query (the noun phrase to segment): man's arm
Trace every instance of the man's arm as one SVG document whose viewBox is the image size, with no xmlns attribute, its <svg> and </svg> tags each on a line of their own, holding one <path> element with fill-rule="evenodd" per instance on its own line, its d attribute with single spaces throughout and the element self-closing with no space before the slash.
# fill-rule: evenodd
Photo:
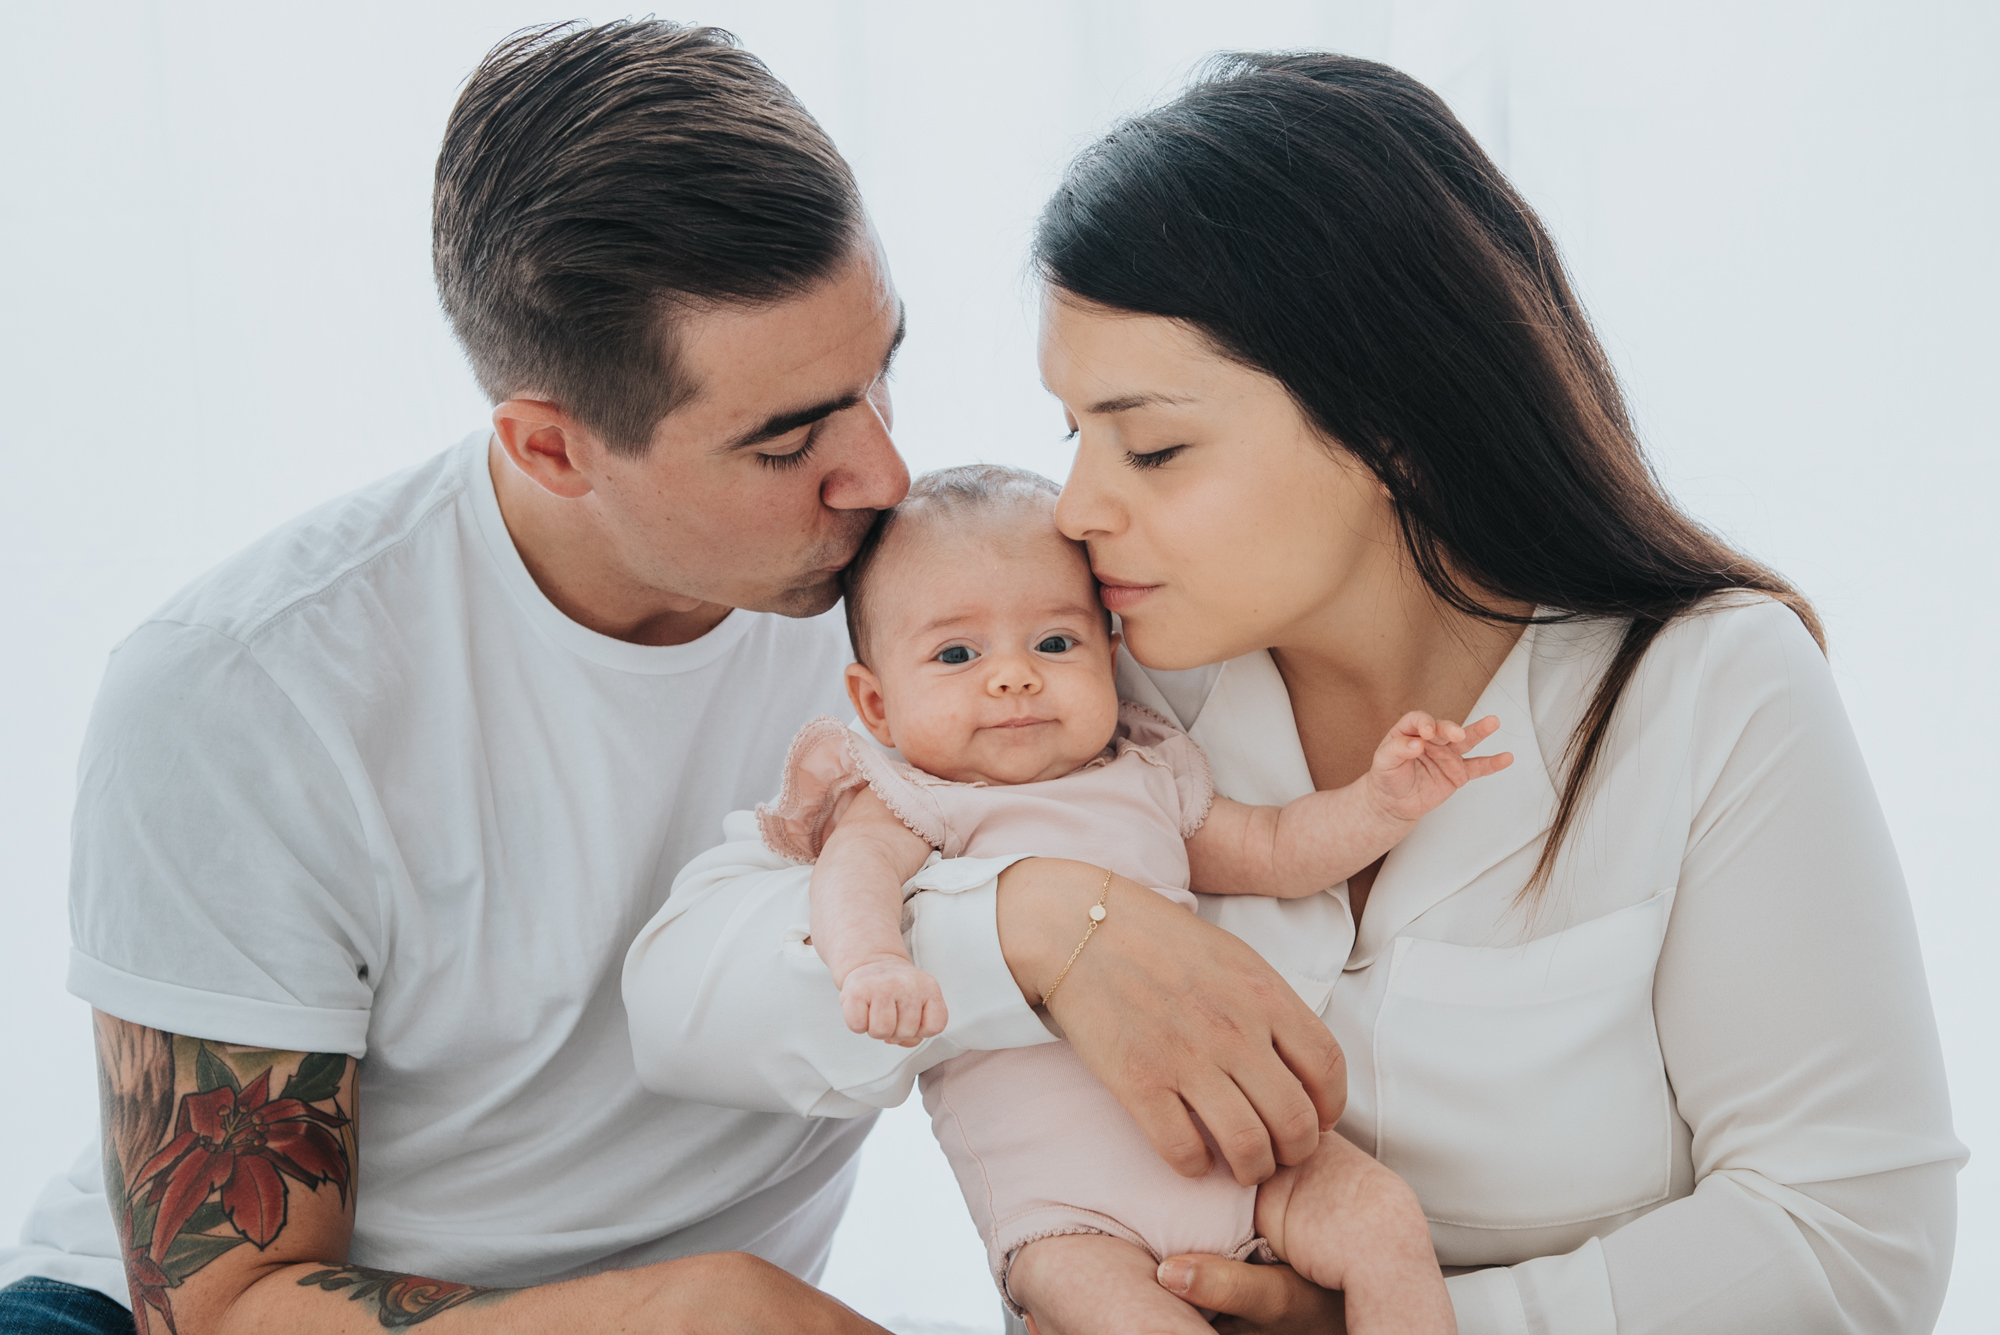
<svg viewBox="0 0 2000 1335">
<path fill-rule="evenodd" d="M 437 1332 L 598 1332 L 807 1331 L 854 1335 L 881 1329 L 775 1267 L 739 1253 L 695 1257 L 528 1289 L 488 1288 L 346 1264 L 353 1228 L 359 1140 L 356 1103 L 357 1061 L 343 1054 L 285 1052 L 220 1044 L 137 1025 L 95 1012 L 107 1194 L 120 1238 L 138 1335 L 216 1335 L 400 1330 L 435 1321 Z"/>
</svg>

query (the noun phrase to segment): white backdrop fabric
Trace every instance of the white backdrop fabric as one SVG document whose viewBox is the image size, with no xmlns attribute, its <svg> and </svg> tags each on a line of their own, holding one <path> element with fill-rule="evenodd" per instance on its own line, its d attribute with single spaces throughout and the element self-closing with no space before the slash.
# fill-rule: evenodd
<svg viewBox="0 0 2000 1335">
<path fill-rule="evenodd" d="M 855 164 L 908 306 L 911 334 L 896 375 L 897 437 L 914 470 L 978 458 L 1066 472 L 1060 412 L 1037 384 L 1024 250 L 1034 214 L 1068 157 L 1115 118 L 1171 92 L 1203 55 L 1221 49 L 1318 47 L 1386 59 L 1433 83 L 1503 163 L 1553 228 L 1626 383 L 1661 476 L 1696 514 L 1800 583 L 1826 615 L 1836 671 L 1897 838 L 1922 931 L 1969 1167 L 1963 1175 L 1958 1273 L 1939 1330 L 1985 1331 L 1999 1294 L 2000 1181 L 1986 1153 L 2000 1124 L 2000 970 L 1994 967 L 1995 654 L 1996 333 L 2000 8 L 1977 0 L 1617 0 L 1015 0 L 1007 5 L 890 0 L 716 0 L 671 16 L 727 25 L 792 85 Z M 106 652 L 140 617 L 209 565 L 305 507 L 444 448 L 486 413 L 434 303 L 427 257 L 432 155 L 459 83 L 489 45 L 519 27 L 571 15 L 512 0 L 292 5 L 113 1 L 13 6 L 0 67 L 0 407 L 11 422 L 0 490 L 0 626 L 0 1058 L 0 1229 L 9 1229 L 96 1122 L 87 1011 L 64 993 L 66 834 L 75 753 Z M 901 1331 L 998 1329 L 979 1246 L 917 1109 L 884 1117 L 827 1279 L 834 1292 Z"/>
</svg>

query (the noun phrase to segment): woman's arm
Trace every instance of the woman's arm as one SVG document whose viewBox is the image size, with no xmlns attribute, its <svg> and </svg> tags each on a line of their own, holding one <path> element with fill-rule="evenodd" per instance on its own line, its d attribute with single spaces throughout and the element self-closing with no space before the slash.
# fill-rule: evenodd
<svg viewBox="0 0 2000 1335">
<path fill-rule="evenodd" d="M 699 1101 L 758 1110 L 844 1117 L 901 1102 L 919 1072 L 959 1052 L 1026 1046 L 1053 1038 L 1032 1008 L 1078 941 L 1103 884 L 1104 870 L 1070 862 L 960 859 L 936 863 L 918 873 L 908 941 L 913 961 L 939 980 L 950 1015 L 943 1034 L 905 1051 L 847 1031 L 828 972 L 809 947 L 809 869 L 766 850 L 749 813 L 735 813 L 724 826 L 728 842 L 686 866 L 667 901 L 628 951 L 623 984 L 638 1072 L 648 1086 Z M 1337 1043 L 1287 983 L 1243 942 L 1135 884 L 1116 877 L 1110 889 L 1111 914 L 1064 984 L 1059 1017 L 1081 1056 L 1134 1115 L 1167 1160 L 1184 1171 L 1201 1171 L 1208 1157 L 1189 1110 L 1206 1122 L 1241 1181 L 1253 1181 L 1308 1156 L 1345 1105 L 1345 1069 Z"/>
<path fill-rule="evenodd" d="M 1463 1333 L 1528 1330 L 1556 1335 L 1614 1328 L 1622 1335 L 1656 1332 L 1925 1331 L 1935 1322 L 1949 1274 L 1955 1219 L 1954 1174 L 1965 1153 L 1953 1135 L 1942 1063 L 1909 904 L 1888 832 L 1826 663 L 1788 611 L 1769 605 L 1706 618 L 1710 636 L 1695 750 L 1713 757 L 1695 779 L 1699 805 L 1683 857 L 1681 882 L 1654 983 L 1657 1032 L 1680 1116 L 1692 1131 L 1695 1191 L 1572 1253 L 1450 1279 Z"/>
</svg>

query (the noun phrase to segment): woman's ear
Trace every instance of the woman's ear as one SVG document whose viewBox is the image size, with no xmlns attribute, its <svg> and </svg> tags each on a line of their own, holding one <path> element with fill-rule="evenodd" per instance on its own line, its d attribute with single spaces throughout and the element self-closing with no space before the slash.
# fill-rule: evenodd
<svg viewBox="0 0 2000 1335">
<path fill-rule="evenodd" d="M 849 698 L 858 716 L 872 737 L 883 746 L 892 748 L 896 746 L 886 716 L 886 706 L 880 681 L 874 672 L 864 664 L 857 662 L 849 664 L 845 671 L 845 682 Z"/>
</svg>

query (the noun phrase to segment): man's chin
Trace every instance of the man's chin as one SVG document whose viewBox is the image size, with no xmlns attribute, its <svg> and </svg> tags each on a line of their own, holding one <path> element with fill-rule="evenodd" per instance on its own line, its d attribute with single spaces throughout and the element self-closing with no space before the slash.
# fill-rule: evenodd
<svg viewBox="0 0 2000 1335">
<path fill-rule="evenodd" d="M 757 601 L 738 604 L 746 610 L 767 612 L 794 618 L 809 618 L 825 613 L 838 603 L 843 593 L 837 575 L 827 575 L 821 580 L 779 591 Z"/>
</svg>

